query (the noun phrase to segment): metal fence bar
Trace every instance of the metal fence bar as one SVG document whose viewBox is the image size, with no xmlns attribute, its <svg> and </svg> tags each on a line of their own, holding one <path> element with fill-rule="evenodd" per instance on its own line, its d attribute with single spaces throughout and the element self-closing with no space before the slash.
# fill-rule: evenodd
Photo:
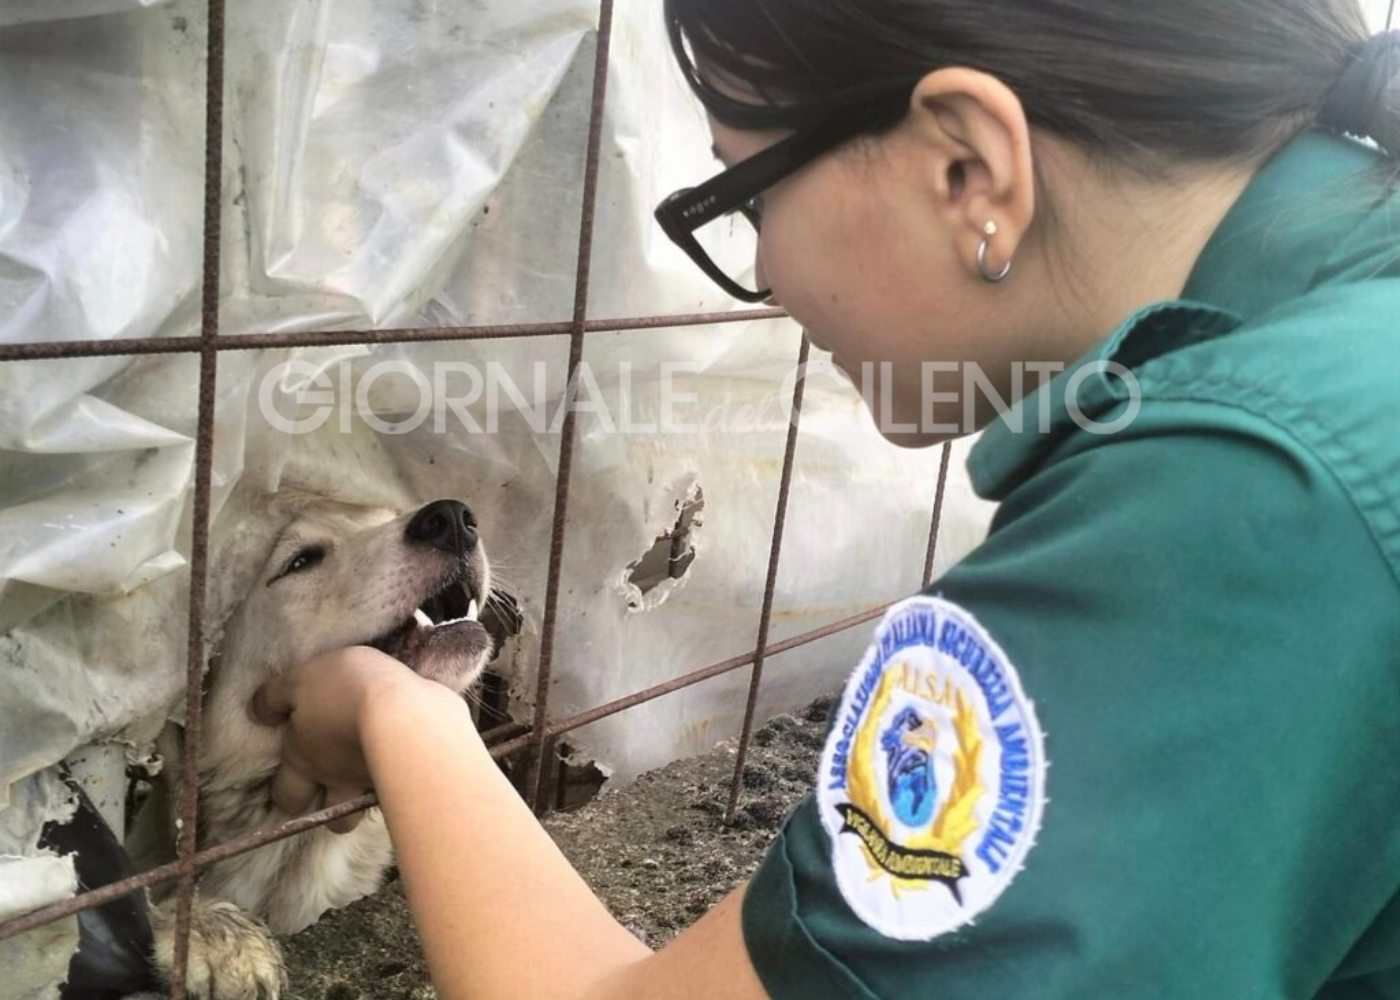
<svg viewBox="0 0 1400 1000">
<path fill-rule="evenodd" d="M 515 722 L 508 722 L 481 733 L 483 742 L 490 746 L 530 733 L 531 729 L 528 724 Z"/>
<path fill-rule="evenodd" d="M 58 902 L 0 924 L 0 941 L 180 875 L 180 862 L 174 862 Z M 752 664 L 755 656 L 748 652 L 550 724 L 544 734 L 549 738 L 556 738 L 593 723 Z M 198 870 L 281 839 L 314 829 L 332 820 L 376 805 L 376 796 L 366 795 L 289 821 L 275 828 L 255 831 L 240 838 L 199 851 L 192 860 Z M 768 646 L 765 653 L 769 658 L 866 624 L 882 616 L 892 604 L 887 604 Z M 522 725 L 498 727 L 483 736 L 490 744 L 493 734 L 500 734 L 505 739 L 490 748 L 491 756 L 499 761 L 532 746 L 532 733 Z"/>
<path fill-rule="evenodd" d="M 277 348 L 412 343 L 534 338 L 571 335 L 576 327 L 571 320 L 530 324 L 369 330 L 307 331 L 221 335 L 213 340 L 218 351 L 239 351 Z M 90 341 L 81 340 L 0 344 L 0 362 L 12 362 L 97 357 L 199 353 L 206 345 L 202 336 L 155 338 L 124 338 Z M 640 316 L 586 321 L 584 328 L 587 333 L 627 332 L 784 319 L 788 314 L 780 308 L 688 314 Z"/>
<path fill-rule="evenodd" d="M 198 768 L 201 740 L 202 702 L 215 409 L 219 357 L 214 343 L 219 326 L 225 10 L 224 0 L 208 0 L 205 132 L 203 255 L 200 368 L 195 477 L 192 526 L 184 732 L 179 795 L 179 822 L 177 848 L 179 874 L 174 947 L 169 987 L 171 1000 L 184 1000 L 195 884 L 198 823 Z"/>
<path fill-rule="evenodd" d="M 205 345 L 199 335 L 162 338 L 117 338 L 105 340 L 64 340 L 49 342 L 25 342 L 0 344 L 0 362 L 6 363 L 32 361 L 118 356 L 133 356 L 199 353 Z"/>
<path fill-rule="evenodd" d="M 740 310 L 718 313 L 687 314 L 620 319 L 607 319 L 591 320 L 585 323 L 585 329 L 590 333 L 613 332 L 627 332 L 701 325 L 714 325 L 723 323 L 750 322 L 788 318 L 788 313 L 782 307 L 752 310 Z"/>
<path fill-rule="evenodd" d="M 130 893 L 178 876 L 180 866 L 179 862 L 172 862 L 162 866 L 45 906 L 0 924 L 0 940 L 11 938 L 86 910 L 98 907 Z"/>
<path fill-rule="evenodd" d="M 557 737 L 643 704 L 750 665 L 754 662 L 754 654 L 750 652 L 720 662 L 553 723 L 546 727 L 545 737 Z M 894 602 L 768 646 L 765 656 L 772 657 L 862 625 L 879 618 L 892 606 Z M 509 756 L 530 744 L 532 738 L 523 736 L 491 748 L 492 756 L 499 759 Z"/>
<path fill-rule="evenodd" d="M 144 889 L 180 876 L 182 861 L 175 861 L 42 908 L 0 924 L 0 940 L 10 938 L 82 911 L 100 906 L 133 892 Z M 369 794 L 288 821 L 273 828 L 258 830 L 229 842 L 197 852 L 191 859 L 196 870 L 202 870 L 229 858 L 246 853 L 270 843 L 318 828 L 340 817 L 377 805 L 377 796 Z"/>
<path fill-rule="evenodd" d="M 544 730 L 547 722 L 563 556 L 567 528 L 569 499 L 576 437 L 576 410 L 574 405 L 586 331 L 586 320 L 592 264 L 592 253 L 613 18 L 613 0 L 601 0 L 599 17 L 580 224 L 573 319 L 568 368 L 568 380 L 564 398 L 566 410 L 561 435 L 560 454 L 545 601 L 537 669 L 533 723 L 533 751 L 525 785 L 529 802 L 537 812 L 541 807 L 540 793 L 544 784 L 546 741 Z"/>
<path fill-rule="evenodd" d="M 726 823 L 732 823 L 737 807 L 763 674 L 774 602 L 797 445 L 800 435 L 800 419 L 806 384 L 805 373 L 810 355 L 811 342 L 804 330 L 798 357 L 798 376 L 794 385 L 791 415 L 775 513 L 768 566 L 750 682 L 725 817 Z"/>
<path fill-rule="evenodd" d="M 929 540 L 921 586 L 926 590 L 932 584 L 946 490 L 947 481 L 951 463 L 952 449 L 951 443 L 945 443 L 942 447 L 942 453 L 931 523 Z"/>
</svg>

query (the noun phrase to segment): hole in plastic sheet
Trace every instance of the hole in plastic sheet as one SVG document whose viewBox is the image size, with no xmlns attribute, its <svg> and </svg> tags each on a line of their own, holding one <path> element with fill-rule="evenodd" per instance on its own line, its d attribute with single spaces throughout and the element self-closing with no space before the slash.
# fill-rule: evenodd
<svg viewBox="0 0 1400 1000">
<path fill-rule="evenodd" d="M 703 525 L 702 515 L 705 504 L 702 490 L 698 485 L 684 498 L 676 501 L 677 517 L 674 527 L 659 537 L 648 552 L 628 567 L 627 582 L 636 588 L 636 593 L 629 600 L 629 608 L 636 611 L 643 607 L 643 598 L 665 584 L 683 579 L 696 558 L 694 535 Z"/>
<path fill-rule="evenodd" d="M 554 794 L 554 811 L 559 812 L 571 812 L 583 807 L 595 799 L 608 780 L 608 774 L 593 761 L 580 756 L 567 744 L 561 744 L 557 751 L 558 769 Z"/>
</svg>

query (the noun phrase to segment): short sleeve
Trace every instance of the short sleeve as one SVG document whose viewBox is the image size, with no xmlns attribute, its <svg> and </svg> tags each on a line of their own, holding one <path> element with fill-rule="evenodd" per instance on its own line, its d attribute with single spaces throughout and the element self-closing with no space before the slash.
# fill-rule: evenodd
<svg viewBox="0 0 1400 1000">
<path fill-rule="evenodd" d="M 834 725 L 823 760 L 867 758 L 861 787 L 879 819 L 836 824 L 824 812 L 824 770 L 815 796 L 794 814 L 749 888 L 744 911 L 744 940 L 773 1000 L 848 998 L 1048 1000 L 1317 997 L 1400 891 L 1400 612 L 1395 578 L 1348 496 L 1320 463 L 1262 420 L 1161 402 L 1145 409 L 1133 432 L 1066 450 L 1006 497 L 989 540 L 936 587 L 939 605 L 985 635 L 1030 704 L 1043 735 L 1043 811 L 1023 859 L 980 911 L 945 931 L 923 915 L 968 903 L 987 831 L 1000 821 L 995 787 L 964 811 L 972 833 L 953 863 L 911 835 L 968 786 L 965 736 L 955 694 L 930 686 L 929 712 L 909 714 L 892 701 L 868 738 L 840 749 L 842 721 Z M 881 687 L 852 680 L 842 704 L 860 730 Z M 999 731 L 994 719 L 984 725 L 985 756 Z M 904 878 L 921 864 L 947 877 Z"/>
</svg>

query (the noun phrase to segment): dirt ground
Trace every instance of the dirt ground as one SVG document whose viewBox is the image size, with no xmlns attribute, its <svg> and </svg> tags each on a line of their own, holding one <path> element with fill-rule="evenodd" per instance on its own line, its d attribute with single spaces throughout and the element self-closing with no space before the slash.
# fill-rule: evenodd
<svg viewBox="0 0 1400 1000">
<path fill-rule="evenodd" d="M 676 762 L 619 789 L 608 789 L 583 809 L 550 817 L 544 824 L 566 855 L 623 924 L 646 943 L 660 947 L 752 873 L 788 813 L 810 790 L 831 704 L 823 700 L 796 716 L 779 716 L 757 731 L 744 771 L 741 807 L 732 827 L 723 823 L 736 750 L 734 743 L 724 743 L 702 757 Z M 435 997 L 409 917 L 400 881 L 392 879 L 377 895 L 324 917 L 318 925 L 284 941 L 291 982 L 288 1000 L 430 1000 Z"/>
</svg>

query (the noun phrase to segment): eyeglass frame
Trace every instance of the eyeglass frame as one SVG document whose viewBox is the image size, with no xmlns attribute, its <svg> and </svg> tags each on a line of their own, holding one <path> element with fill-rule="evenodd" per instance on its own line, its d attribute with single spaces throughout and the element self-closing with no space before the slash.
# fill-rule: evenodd
<svg viewBox="0 0 1400 1000">
<path fill-rule="evenodd" d="M 663 231 L 708 276 L 733 297 L 745 302 L 763 303 L 772 297 L 771 290 L 750 290 L 741 285 L 716 264 L 694 235 L 697 230 L 725 216 L 740 211 L 761 234 L 762 215 L 755 202 L 763 193 L 865 129 L 868 124 L 854 116 L 807 127 L 735 165 L 696 187 L 681 189 L 668 196 L 653 213 Z"/>
</svg>

